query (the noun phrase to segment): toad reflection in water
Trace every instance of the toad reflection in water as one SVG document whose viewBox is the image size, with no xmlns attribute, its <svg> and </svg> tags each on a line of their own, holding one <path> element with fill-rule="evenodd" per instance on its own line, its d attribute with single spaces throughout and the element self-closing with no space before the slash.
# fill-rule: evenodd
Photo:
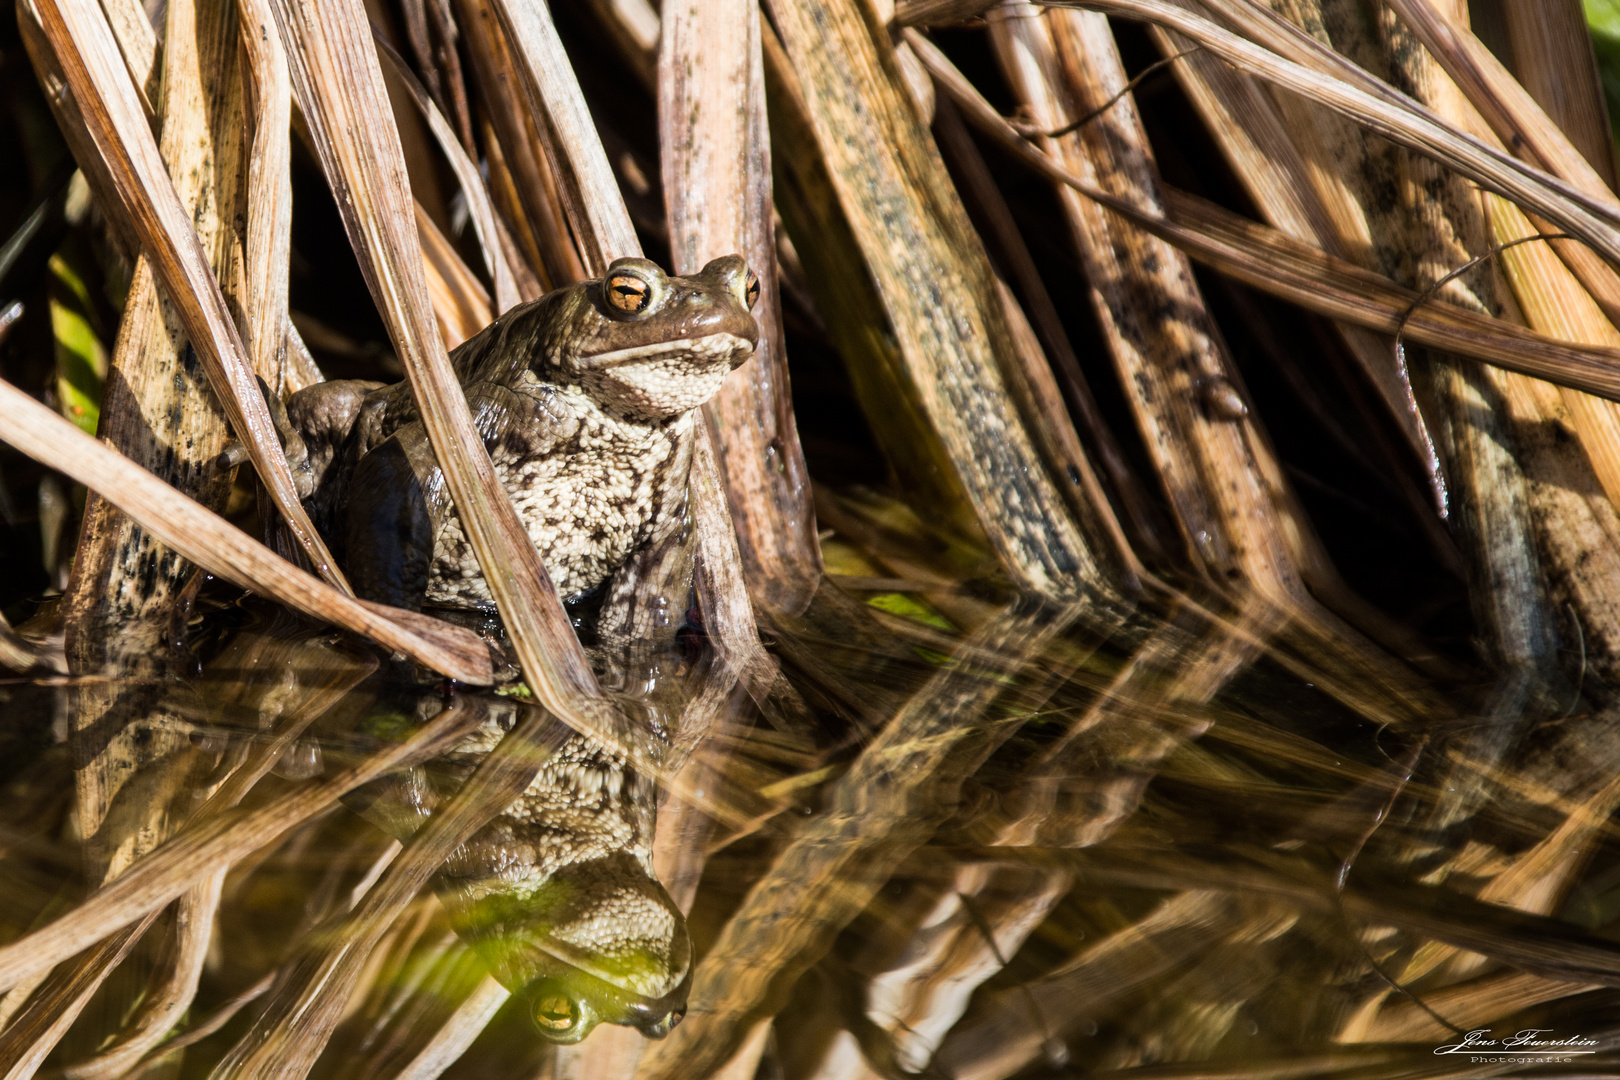
<svg viewBox="0 0 1620 1080">
<path fill-rule="evenodd" d="M 577 1043 L 599 1022 L 633 1026 L 649 1037 L 662 1038 L 684 1015 L 692 955 L 683 916 L 652 873 L 652 849 L 656 785 L 618 755 L 581 735 L 565 733 L 526 791 L 458 849 L 437 877 L 437 891 L 459 936 L 470 943 L 500 984 L 524 998 L 537 1030 L 551 1042 Z M 517 705 L 496 700 L 481 725 L 438 760 L 378 780 L 347 799 L 350 806 L 401 840 L 408 839 L 464 782 L 515 721 Z"/>
</svg>

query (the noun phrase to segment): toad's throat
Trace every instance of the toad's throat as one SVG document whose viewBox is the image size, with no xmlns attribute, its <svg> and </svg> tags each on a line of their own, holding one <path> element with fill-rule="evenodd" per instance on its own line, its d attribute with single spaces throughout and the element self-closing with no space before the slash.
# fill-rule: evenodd
<svg viewBox="0 0 1620 1080">
<path fill-rule="evenodd" d="M 728 361 L 735 357 L 745 357 L 753 351 L 755 343 L 747 338 L 725 332 L 696 337 L 670 340 L 608 351 L 580 357 L 580 365 L 584 370 L 598 371 L 646 361 L 682 357 L 698 360 Z"/>
</svg>

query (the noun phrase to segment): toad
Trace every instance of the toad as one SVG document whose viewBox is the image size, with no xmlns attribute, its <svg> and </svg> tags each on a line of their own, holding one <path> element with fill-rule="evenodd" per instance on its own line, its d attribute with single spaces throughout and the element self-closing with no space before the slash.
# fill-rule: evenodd
<svg viewBox="0 0 1620 1080">
<path fill-rule="evenodd" d="M 667 551 L 687 534 L 687 481 L 693 450 L 695 411 L 754 350 L 759 332 L 751 311 L 759 292 L 758 280 L 738 255 L 717 258 L 691 277 L 669 276 L 645 258 L 619 258 L 602 278 L 579 282 L 512 309 L 454 350 L 450 358 L 494 467 L 561 598 L 574 601 L 606 586 L 606 598 L 631 604 L 649 561 L 668 567 Z M 493 612 L 493 597 L 449 494 L 408 386 L 339 379 L 304 388 L 289 399 L 284 440 L 308 507 L 360 597 L 413 610 L 430 605 Z M 670 628 L 671 613 L 661 609 L 650 621 Z"/>
</svg>

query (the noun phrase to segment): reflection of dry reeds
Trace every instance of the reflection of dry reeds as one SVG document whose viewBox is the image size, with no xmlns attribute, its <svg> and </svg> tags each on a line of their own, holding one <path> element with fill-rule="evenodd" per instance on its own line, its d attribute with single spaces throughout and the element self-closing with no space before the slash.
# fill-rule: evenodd
<svg viewBox="0 0 1620 1080">
<path fill-rule="evenodd" d="M 86 489 L 77 549 L 44 569 L 67 588 L 30 618 L 21 581 L 1 599 L 0 662 L 12 671 L 0 828 L 0 1074 L 65 1076 L 893 1077 L 1485 1075 L 1433 1046 L 1477 1027 L 1591 1038 L 1582 1076 L 1614 1068 L 1620 893 L 1615 679 L 1620 676 L 1620 207 L 1601 94 L 1574 0 L 1266 0 L 600 0 L 573 6 L 499 0 L 168 0 L 156 25 L 137 0 L 20 0 L 0 79 L 30 66 L 13 139 L 40 178 L 70 152 L 83 178 L 46 197 L 0 256 L 0 345 L 0 439 L 43 465 L 0 484 L 0 518 L 34 485 L 62 518 L 64 479 Z M 700 413 L 689 492 L 690 536 L 634 554 L 641 583 L 602 639 L 643 637 L 692 592 L 700 626 L 677 659 L 589 652 L 480 447 L 447 350 L 511 307 L 645 251 L 679 274 L 738 251 L 761 276 L 760 350 Z M 563 727 L 614 745 L 664 800 L 650 859 L 689 921 L 697 954 L 688 1016 L 663 1043 L 621 1027 L 550 1048 L 425 889 L 440 865 L 533 782 Z M 320 369 L 407 378 L 533 703 L 494 699 L 488 646 L 459 625 L 354 599 L 297 497 L 306 447 L 277 441 L 271 414 Z M 337 802 L 366 783 L 437 756 L 495 713 L 523 717 L 409 842 L 388 843 Z M 402 671 L 335 626 L 452 680 L 404 706 Z M 376 310 L 345 311 L 313 294 L 360 284 Z M 233 588 L 262 598 L 245 627 Z"/>
</svg>

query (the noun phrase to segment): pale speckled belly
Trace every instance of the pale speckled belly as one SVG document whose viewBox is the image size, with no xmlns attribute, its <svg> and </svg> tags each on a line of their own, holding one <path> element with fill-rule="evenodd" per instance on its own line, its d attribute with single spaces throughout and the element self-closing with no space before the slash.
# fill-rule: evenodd
<svg viewBox="0 0 1620 1080">
<path fill-rule="evenodd" d="M 494 459 L 497 476 L 505 487 L 560 596 L 568 598 L 601 584 L 644 540 L 674 449 L 672 441 L 661 434 L 633 447 L 617 442 L 593 445 L 587 432 L 565 451 L 521 461 Z M 436 537 L 427 593 L 429 602 L 474 606 L 488 604 L 493 599 L 457 514 L 451 512 Z"/>
</svg>

